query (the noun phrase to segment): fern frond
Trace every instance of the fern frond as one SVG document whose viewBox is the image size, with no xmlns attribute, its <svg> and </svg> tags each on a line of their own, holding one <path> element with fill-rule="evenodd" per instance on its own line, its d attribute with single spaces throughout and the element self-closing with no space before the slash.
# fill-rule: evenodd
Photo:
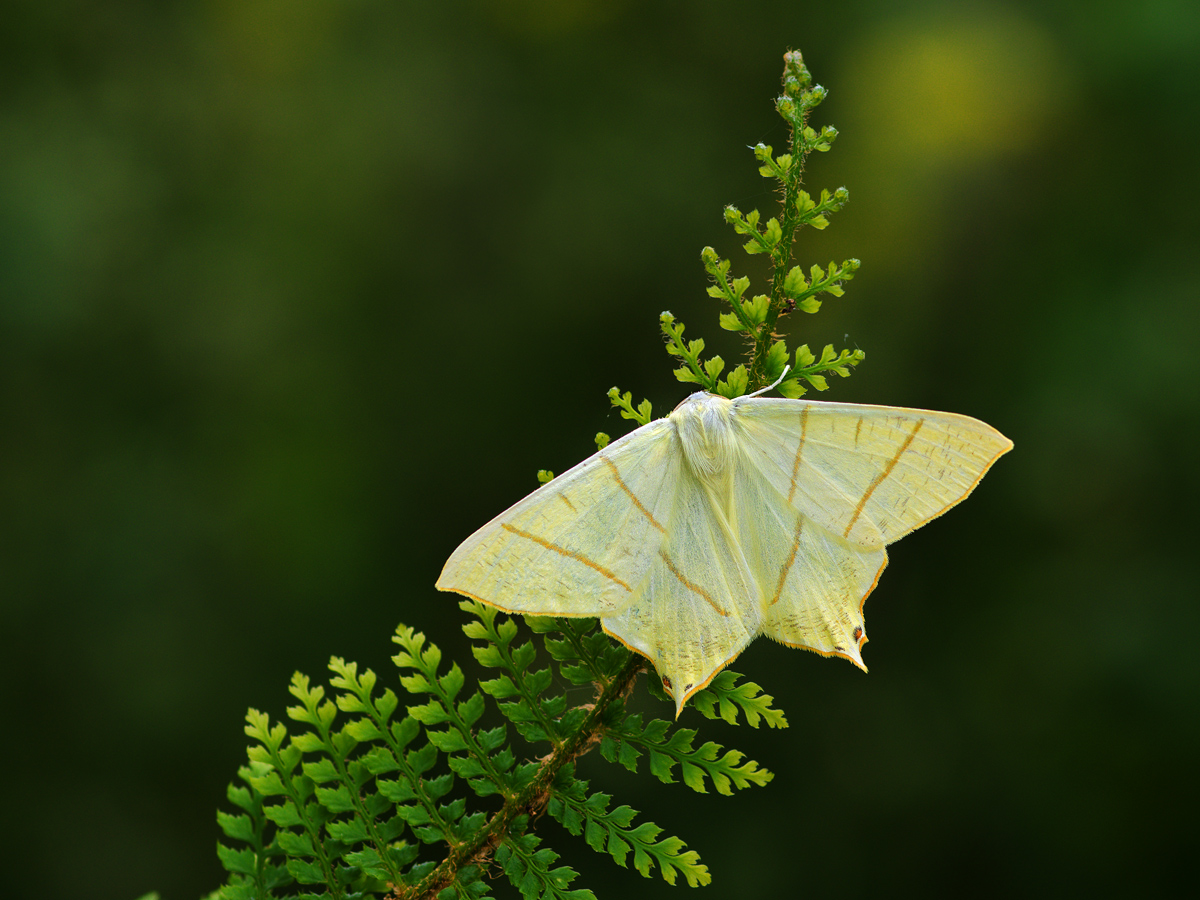
<svg viewBox="0 0 1200 900">
<path fill-rule="evenodd" d="M 657 864 L 664 880 L 673 885 L 678 875 L 682 874 L 690 887 L 710 884 L 711 876 L 694 851 L 684 851 L 685 844 L 681 839 L 671 836 L 659 839 L 662 829 L 647 821 L 632 827 L 637 811 L 625 805 L 609 811 L 610 796 L 599 792 L 588 795 L 588 782 L 572 778 L 569 772 L 555 786 L 547 811 L 573 835 L 584 834 L 587 844 L 598 852 L 607 852 L 618 865 L 625 866 L 630 851 L 634 853 L 633 866 L 645 877 L 649 877 L 652 865 Z"/>
<path fill-rule="evenodd" d="M 427 730 L 429 741 L 448 756 L 447 763 L 453 772 L 466 779 L 469 786 L 480 797 L 498 795 L 511 800 L 530 774 L 526 766 L 514 771 L 515 756 L 505 744 L 494 750 L 488 749 L 491 741 L 477 738 L 472 728 L 484 712 L 484 695 L 476 690 L 464 701 L 455 701 L 465 683 L 465 675 L 456 663 L 445 675 L 438 675 L 442 652 L 434 645 L 425 646 L 425 636 L 409 628 L 400 628 L 392 639 L 404 648 L 392 660 L 400 669 L 414 669 L 416 674 L 401 677 L 401 683 L 410 693 L 433 695 L 427 703 L 409 708 L 409 714 L 425 726 L 446 725 L 444 730 Z"/>
<path fill-rule="evenodd" d="M 224 894 L 229 900 L 251 900 L 256 897 L 270 896 L 273 891 L 291 884 L 293 880 L 285 865 L 278 865 L 271 862 L 285 857 L 276 840 L 268 840 L 268 831 L 271 826 L 263 810 L 264 795 L 253 787 L 252 780 L 267 775 L 270 771 L 270 765 L 260 762 L 252 762 L 238 769 L 238 776 L 247 786 L 228 785 L 227 799 L 245 812 L 235 815 L 218 811 L 218 824 L 227 838 L 249 845 L 240 850 L 218 842 L 218 856 L 223 866 L 233 877 Z"/>
<path fill-rule="evenodd" d="M 585 889 L 572 890 L 567 887 L 578 875 L 570 866 L 549 867 L 559 858 L 559 854 L 547 848 L 538 849 L 542 839 L 525 830 L 528 824 L 527 818 L 523 817 L 514 822 L 514 834 L 503 841 L 496 854 L 496 860 L 511 882 L 527 900 L 597 900 L 592 891 Z"/>
<path fill-rule="evenodd" d="M 463 629 L 468 637 L 485 642 L 471 649 L 476 659 L 483 666 L 502 669 L 507 673 L 480 684 L 481 690 L 498 700 L 510 700 L 498 704 L 501 713 L 512 722 L 522 737 L 532 742 L 547 741 L 556 748 L 562 745 L 563 735 L 577 729 L 582 717 L 582 711 L 575 710 L 560 723 L 566 709 L 566 697 L 561 695 L 543 700 L 542 695 L 552 682 L 553 674 L 549 667 L 533 670 L 529 669 L 538 654 L 534 645 L 529 641 L 514 646 L 513 641 L 519 631 L 514 620 L 507 618 L 497 627 L 496 622 L 498 610 L 468 599 L 459 604 L 461 608 L 476 615 L 477 621 L 469 623 Z"/>
<path fill-rule="evenodd" d="M 653 823 L 635 824 L 628 806 L 610 810 L 607 794 L 589 794 L 573 774 L 575 759 L 595 747 L 635 768 L 638 755 L 648 753 L 654 775 L 673 782 L 676 766 L 685 784 L 703 792 L 710 782 L 720 794 L 769 780 L 770 773 L 711 742 L 694 748 L 695 732 L 662 720 L 627 714 L 625 700 L 645 662 L 606 637 L 594 620 L 533 620 L 550 665 L 538 665 L 538 643 L 521 639 L 516 621 L 480 604 L 465 601 L 462 607 L 476 617 L 466 627 L 480 664 L 503 673 L 468 691 L 466 674 L 456 665 L 445 666 L 440 650 L 411 628 L 397 628 L 399 682 L 414 701 L 403 714 L 397 693 L 379 688 L 376 674 L 336 657 L 330 661 L 330 692 L 297 672 L 288 688 L 297 701 L 287 713 L 301 728 L 294 734 L 254 709 L 247 716 L 251 763 L 239 772 L 247 787 L 230 787 L 229 799 L 239 812 L 218 814 L 226 838 L 217 851 L 231 878 L 219 893 L 227 900 L 280 897 L 367 897 L 390 893 L 400 900 L 423 897 L 474 898 L 488 893 L 483 871 L 494 861 L 527 897 L 590 898 L 589 891 L 571 887 L 575 870 L 557 864 L 557 853 L 543 846 L 529 825 L 546 809 L 577 832 L 586 825 L 590 846 L 603 834 L 603 849 L 647 875 L 654 864 L 672 884 L 681 873 L 690 885 L 708 883 L 709 872 L 678 838 L 664 837 Z M 735 686 L 735 677 L 714 682 L 714 708 L 723 701 L 763 719 L 776 712 L 754 685 Z M 535 762 L 518 763 L 504 724 L 488 727 L 483 720 L 488 695 L 524 740 L 550 749 Z M 590 683 L 595 693 L 572 705 L 564 694 L 550 695 L 555 668 L 565 684 Z M 469 809 L 472 798 L 501 803 L 498 810 Z"/>
<path fill-rule="evenodd" d="M 727 668 L 719 673 L 707 687 L 692 698 L 693 706 L 708 719 L 721 718 L 729 724 L 736 724 L 739 710 L 743 713 L 748 724 L 757 729 L 761 720 L 772 728 L 786 728 L 788 724 L 784 712 L 772 706 L 773 696 L 763 693 L 759 685 L 752 682 L 736 684 L 741 675 Z"/>
<path fill-rule="evenodd" d="M 665 783 L 674 783 L 673 769 L 678 765 L 684 783 L 697 792 L 706 793 L 705 778 L 709 779 L 719 794 L 731 795 L 734 789 L 744 789 L 752 784 L 763 786 L 773 778 L 773 774 L 753 761 L 742 762 L 744 754 L 736 750 L 723 751 L 722 745 L 710 741 L 697 748 L 692 747 L 697 731 L 684 728 L 672 730 L 670 721 L 654 718 L 643 727 L 639 714 L 628 717 L 613 727 L 606 730 L 601 742 L 601 754 L 610 761 L 619 761 L 632 771 L 636 771 L 637 750 L 631 753 L 627 748 L 636 747 L 648 754 L 650 772 Z"/>
</svg>

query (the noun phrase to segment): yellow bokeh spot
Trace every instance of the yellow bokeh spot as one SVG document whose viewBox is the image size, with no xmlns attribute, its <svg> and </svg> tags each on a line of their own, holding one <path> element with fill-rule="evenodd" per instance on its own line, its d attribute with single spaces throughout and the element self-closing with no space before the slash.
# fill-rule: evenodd
<svg viewBox="0 0 1200 900">
<path fill-rule="evenodd" d="M 849 57 L 857 62 L 845 91 L 854 93 L 861 106 L 854 114 L 880 152 L 918 157 L 935 166 L 940 162 L 969 162 L 1029 146 L 1038 139 L 1038 129 L 1061 103 L 1064 77 L 1052 40 L 1041 28 L 1009 11 L 976 9 L 937 21 L 905 20 L 875 33 Z"/>
<path fill-rule="evenodd" d="M 1049 33 L 1010 10 L 974 5 L 935 17 L 925 14 L 905 17 L 880 26 L 846 54 L 851 64 L 843 74 L 829 73 L 838 105 L 835 123 L 843 134 L 834 150 L 840 157 L 837 178 L 850 187 L 858 215 L 842 222 L 842 236 L 876 272 L 925 271 L 949 248 L 947 229 L 955 227 L 951 207 L 960 201 L 961 186 L 1008 155 L 1036 152 L 1071 96 L 1071 74 Z M 907 306 L 910 318 L 919 310 L 919 300 Z"/>
<path fill-rule="evenodd" d="M 215 0 L 209 7 L 209 13 L 227 53 L 239 68 L 239 74 L 274 78 L 290 76 L 307 65 L 337 39 L 338 24 L 346 13 L 336 4 L 298 0 Z"/>
</svg>

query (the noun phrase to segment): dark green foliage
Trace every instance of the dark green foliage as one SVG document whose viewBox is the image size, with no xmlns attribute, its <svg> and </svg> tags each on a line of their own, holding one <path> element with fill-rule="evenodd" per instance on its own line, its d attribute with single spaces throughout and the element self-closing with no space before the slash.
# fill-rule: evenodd
<svg viewBox="0 0 1200 900">
<path fill-rule="evenodd" d="M 598 746 L 604 759 L 637 773 L 640 761 L 660 781 L 723 794 L 768 783 L 774 776 L 742 753 L 708 740 L 697 746 L 697 730 L 677 727 L 656 676 L 647 679 L 650 695 L 666 703 L 662 715 L 629 712 L 626 701 L 647 663 L 597 628 L 597 620 L 526 617 L 532 640 L 513 619 L 475 600 L 459 603 L 474 618 L 464 626 L 476 662 L 491 674 L 476 683 L 414 629 L 401 626 L 394 635 L 403 698 L 352 663 L 331 659 L 330 693 L 296 673 L 289 689 L 299 703 L 286 712 L 301 728 L 294 734 L 254 709 L 247 715 L 250 761 L 227 796 L 241 813 L 218 815 L 226 839 L 217 852 L 230 877 L 217 895 L 230 900 L 294 897 L 337 900 L 389 894 L 399 898 L 473 898 L 486 896 L 500 871 L 523 897 L 583 900 L 593 892 L 571 886 L 578 875 L 533 830 L 543 812 L 595 849 L 649 877 L 654 866 L 669 884 L 707 885 L 712 877 L 696 853 L 624 804 L 610 809 L 612 798 L 575 776 L 575 759 Z M 807 154 L 830 149 L 836 130 L 808 128 L 806 117 L 826 93 L 812 82 L 797 52 L 788 54 L 778 110 L 791 127 L 791 151 L 776 157 L 765 144 L 753 148 L 762 174 L 779 181 L 783 211 L 763 223 L 760 213 L 726 209 L 726 219 L 746 240 L 747 253 L 769 255 L 772 272 L 770 292 L 747 297 L 749 278 L 730 278 L 730 264 L 708 247 L 702 253 L 712 296 L 729 303 L 719 325 L 747 338 L 747 360 L 727 373 L 721 356 L 703 358 L 704 340 L 685 338 L 683 324 L 664 311 L 659 320 L 668 353 L 680 361 L 677 378 L 731 398 L 778 383 L 779 393 L 796 398 L 809 386 L 825 391 L 827 372 L 846 377 L 864 354 L 826 346 L 818 359 L 805 344 L 792 354 L 776 333 L 780 318 L 793 311 L 816 313 L 822 293 L 838 297 L 859 266 L 857 260 L 811 267 L 807 275 L 790 261 L 794 236 L 805 225 L 820 229 L 849 199 L 844 187 L 815 199 L 799 187 Z M 725 670 L 692 699 L 694 708 L 706 718 L 783 728 L 787 720 L 755 683 L 738 684 L 738 674 Z M 652 419 L 652 405 L 613 388 L 608 395 L 623 417 L 644 425 Z M 542 470 L 537 479 L 546 484 L 554 473 Z M 595 442 L 602 449 L 610 438 L 601 432 Z"/>
<path fill-rule="evenodd" d="M 709 783 L 720 793 L 767 783 L 773 775 L 739 753 L 711 742 L 694 747 L 695 730 L 677 728 L 671 719 L 627 714 L 625 700 L 643 668 L 643 660 L 610 640 L 592 619 L 528 618 L 533 641 L 514 619 L 470 599 L 460 606 L 474 618 L 463 627 L 478 663 L 496 673 L 472 689 L 459 665 L 445 665 L 440 650 L 410 628 L 400 627 L 393 638 L 402 649 L 393 657 L 407 704 L 390 688 L 378 689 L 376 674 L 334 657 L 328 691 L 296 673 L 289 690 L 299 702 L 286 712 L 301 728 L 294 733 L 254 709 L 247 714 L 250 763 L 238 771 L 244 786 L 229 786 L 228 798 L 241 812 L 217 815 L 227 841 L 217 851 L 231 878 L 218 895 L 229 900 L 276 897 L 349 898 L 394 894 L 399 897 L 482 897 L 490 890 L 482 870 L 497 866 L 526 897 L 584 898 L 592 892 L 569 887 L 576 874 L 532 833 L 531 824 L 543 810 L 624 866 L 631 852 L 634 868 L 648 876 L 654 864 L 670 884 L 681 874 L 690 885 L 707 884 L 711 877 L 694 852 L 650 822 L 633 823 L 637 813 L 625 805 L 609 810 L 610 798 L 574 776 L 574 759 L 598 745 L 604 757 L 635 770 L 644 753 L 654 776 L 704 792 Z M 696 699 L 696 708 L 707 717 L 736 721 L 740 709 L 750 723 L 786 727 L 786 721 L 755 684 L 738 684 L 738 675 L 725 671 Z M 568 684 L 594 687 L 572 703 L 560 688 Z M 523 743 L 513 747 L 509 725 Z"/>
<path fill-rule="evenodd" d="M 610 796 L 602 793 L 588 794 L 588 783 L 566 772 L 554 785 L 547 811 L 572 834 L 583 834 L 593 850 L 610 854 L 616 863 L 625 867 L 630 850 L 634 852 L 633 865 L 642 875 L 648 877 L 653 864 L 657 863 L 664 879 L 672 885 L 681 872 L 691 887 L 711 883 L 711 876 L 694 851 L 684 851 L 685 844 L 679 838 L 669 837 L 659 840 L 661 829 L 652 823 L 632 824 L 638 812 L 625 805 L 609 811 Z"/>
</svg>

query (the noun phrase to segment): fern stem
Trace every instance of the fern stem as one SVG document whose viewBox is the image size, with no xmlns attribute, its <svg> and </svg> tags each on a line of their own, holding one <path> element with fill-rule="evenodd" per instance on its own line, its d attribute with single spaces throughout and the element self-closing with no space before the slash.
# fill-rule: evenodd
<svg viewBox="0 0 1200 900">
<path fill-rule="evenodd" d="M 547 738 L 556 750 L 561 746 L 563 740 L 556 723 L 543 709 L 539 696 L 529 690 L 522 667 L 518 665 L 511 648 L 511 642 L 502 641 L 493 621 L 485 625 L 489 631 L 489 637 L 507 668 L 514 676 L 513 683 L 520 695 L 536 718 Z"/>
<path fill-rule="evenodd" d="M 587 650 L 580 636 L 575 630 L 570 620 L 566 620 L 568 625 L 561 632 L 564 641 L 568 643 L 575 652 L 578 659 L 584 662 L 595 678 L 599 680 L 603 678 L 603 673 L 597 658 Z"/>
<path fill-rule="evenodd" d="M 308 695 L 301 698 L 307 708 L 311 722 L 317 729 L 324 751 L 335 767 L 341 784 L 355 787 L 348 793 L 356 815 L 368 835 L 371 845 L 375 848 L 391 882 L 400 883 L 401 871 L 387 851 L 389 842 L 379 834 L 375 815 L 368 807 L 360 790 L 359 784 L 352 775 L 346 763 L 349 751 L 339 747 L 331 727 L 332 718 L 323 718 L 318 711 L 319 696 Z"/>
<path fill-rule="evenodd" d="M 434 897 L 454 880 L 457 872 L 466 865 L 480 862 L 492 853 L 504 837 L 513 821 L 520 815 L 535 817 L 541 813 L 549 799 L 554 778 L 563 767 L 591 749 L 603 724 L 605 714 L 612 704 L 628 695 L 644 665 L 644 658 L 626 650 L 628 658 L 616 676 L 607 682 L 582 725 L 545 759 L 533 781 L 514 798 L 507 799 L 504 805 L 475 836 L 472 840 L 456 848 L 411 891 L 397 892 L 397 896 L 425 899 Z"/>
<path fill-rule="evenodd" d="M 360 678 L 355 663 L 346 664 L 339 658 L 335 658 L 329 666 L 337 675 L 332 684 L 354 696 L 360 705 L 359 709 L 374 726 L 379 739 L 383 742 L 397 766 L 397 770 L 409 783 L 417 800 L 429 815 L 432 823 L 445 834 L 452 836 L 450 825 L 442 815 L 436 803 L 428 794 L 424 781 L 413 767 L 405 752 L 405 744 L 398 740 L 390 719 L 391 712 L 384 714 L 372 693 L 376 682 L 372 672 Z M 392 696 L 394 712 L 394 694 Z"/>
<path fill-rule="evenodd" d="M 306 795 L 302 791 L 292 775 L 292 769 L 288 766 L 276 745 L 265 744 L 270 754 L 271 763 L 275 769 L 290 801 L 294 805 L 297 817 L 311 843 L 313 854 L 319 865 L 322 873 L 331 892 L 339 890 L 341 883 L 334 871 L 334 861 L 329 858 L 321 836 L 322 828 L 321 824 L 313 821 Z"/>
<path fill-rule="evenodd" d="M 366 713 L 372 721 L 397 765 L 401 774 L 407 779 L 418 801 L 429 815 L 432 823 L 452 840 L 453 833 L 449 823 L 441 813 L 436 802 L 428 794 L 424 781 L 413 767 L 405 752 L 405 748 L 397 740 L 387 720 L 380 715 L 378 708 L 368 694 L 363 699 Z"/>
<path fill-rule="evenodd" d="M 749 389 L 754 390 L 767 385 L 765 366 L 778 320 L 788 305 L 783 288 L 791 260 L 793 243 L 800 217 L 796 201 L 802 178 L 805 160 L 808 150 L 803 138 L 802 129 L 808 113 L 806 108 L 799 124 L 792 123 L 789 140 L 792 159 L 783 185 L 781 238 L 772 254 L 772 277 L 770 301 L 765 319 L 755 334 L 755 346 L 750 368 Z"/>
</svg>

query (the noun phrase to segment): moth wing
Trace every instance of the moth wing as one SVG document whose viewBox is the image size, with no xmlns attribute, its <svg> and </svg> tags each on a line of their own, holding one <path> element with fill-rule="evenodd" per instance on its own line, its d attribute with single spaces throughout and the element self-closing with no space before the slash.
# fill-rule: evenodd
<svg viewBox="0 0 1200 900">
<path fill-rule="evenodd" d="M 510 612 L 554 616 L 608 616 L 627 608 L 665 536 L 665 522 L 678 485 L 682 459 L 677 437 L 667 419 L 642 426 L 546 484 L 476 531 L 451 554 L 435 586 L 440 590 L 453 591 Z"/>
<path fill-rule="evenodd" d="M 742 458 L 734 476 L 734 504 L 737 534 L 748 565 L 758 583 L 762 599 L 762 634 L 787 645 L 844 657 L 865 670 L 860 651 L 866 639 L 862 607 L 888 561 L 884 545 L 864 546 L 853 543 L 795 509 L 757 466 L 752 454 L 742 447 Z"/>
<path fill-rule="evenodd" d="M 717 673 L 743 651 L 761 630 L 761 605 L 757 587 L 730 525 L 709 492 L 684 465 L 679 471 L 673 506 L 667 517 L 666 536 L 661 545 L 649 552 L 649 565 L 634 601 L 621 614 L 602 618 L 603 629 L 652 661 L 675 701 L 678 714 L 688 698 L 706 686 Z"/>
<path fill-rule="evenodd" d="M 748 398 L 735 400 L 734 427 L 750 459 L 790 505 L 834 535 L 864 547 L 878 547 L 899 539 L 964 500 L 999 456 L 1011 449 L 1013 443 L 989 425 L 968 416 L 926 410 L 799 400 Z"/>
</svg>

